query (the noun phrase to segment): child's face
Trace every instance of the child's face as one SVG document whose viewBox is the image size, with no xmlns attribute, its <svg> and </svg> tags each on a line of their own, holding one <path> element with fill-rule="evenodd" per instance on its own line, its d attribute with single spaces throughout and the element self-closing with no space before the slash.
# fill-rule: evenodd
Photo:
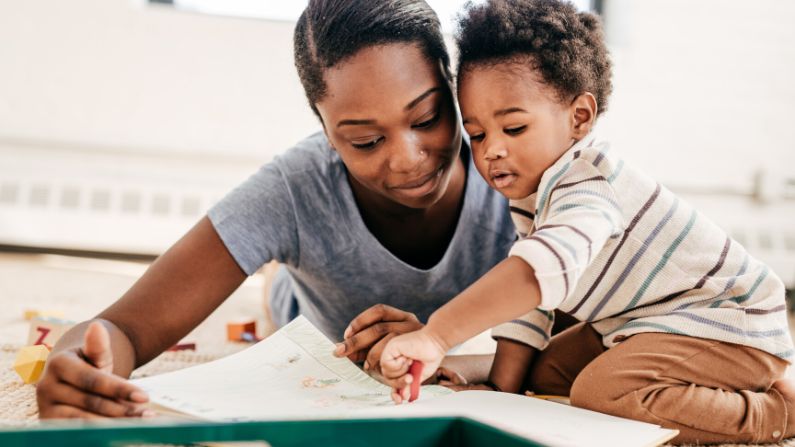
<svg viewBox="0 0 795 447">
<path fill-rule="evenodd" d="M 476 66 L 467 70 L 460 79 L 459 100 L 465 128 L 471 139 L 474 161 L 479 172 L 491 186 L 509 199 L 522 199 L 537 191 L 542 174 L 576 141 L 578 135 L 573 106 L 561 102 L 554 90 L 541 82 L 540 77 L 529 69 L 514 63 L 503 63 L 492 66 Z"/>
</svg>

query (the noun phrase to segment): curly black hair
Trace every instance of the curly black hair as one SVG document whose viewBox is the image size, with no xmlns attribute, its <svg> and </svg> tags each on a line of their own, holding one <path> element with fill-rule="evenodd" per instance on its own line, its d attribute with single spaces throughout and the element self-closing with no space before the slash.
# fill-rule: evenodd
<svg viewBox="0 0 795 447">
<path fill-rule="evenodd" d="M 605 43 L 600 19 L 592 13 L 580 12 L 570 2 L 554 0 L 489 0 L 483 4 L 467 4 L 465 12 L 459 16 L 456 38 L 459 54 L 457 73 L 459 81 L 466 71 L 477 66 L 489 66 L 506 62 L 529 63 L 532 69 L 540 74 L 544 82 L 555 89 L 561 100 L 571 99 L 587 91 L 595 96 L 598 106 L 597 115 L 605 111 L 612 88 L 611 75 L 611 63 Z"/>
<path fill-rule="evenodd" d="M 438 17 L 424 0 L 311 0 L 298 20 L 294 33 L 294 55 L 296 67 L 310 105 L 315 114 L 320 117 L 316 104 L 325 96 L 327 88 L 323 77 L 325 70 L 340 64 L 364 48 L 391 43 L 404 43 L 417 44 L 432 62 L 440 61 L 446 78 L 451 81 L 452 77 L 449 69 L 450 59 L 444 42 Z"/>
</svg>

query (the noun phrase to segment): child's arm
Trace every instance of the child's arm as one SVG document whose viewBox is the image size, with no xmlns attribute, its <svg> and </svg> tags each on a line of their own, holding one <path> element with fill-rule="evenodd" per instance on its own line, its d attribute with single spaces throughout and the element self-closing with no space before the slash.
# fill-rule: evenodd
<svg viewBox="0 0 795 447">
<path fill-rule="evenodd" d="M 528 263 L 518 257 L 510 257 L 500 263 L 456 297 L 432 314 L 426 326 L 418 331 L 396 337 L 389 342 L 383 352 L 381 361 L 382 373 L 388 384 L 396 390 L 393 396 L 397 403 L 407 398 L 411 379 L 407 373 L 412 359 L 422 361 L 425 366 L 420 380 L 424 380 L 435 372 L 447 350 L 481 332 L 498 324 L 529 312 L 540 303 L 540 288 L 533 269 Z"/>
<path fill-rule="evenodd" d="M 497 342 L 497 348 L 494 360 L 489 376 L 489 382 L 496 386 L 496 391 L 501 391 L 511 393 L 516 393 L 520 392 L 526 376 L 537 350 L 531 346 L 505 338 L 500 338 Z"/>
</svg>

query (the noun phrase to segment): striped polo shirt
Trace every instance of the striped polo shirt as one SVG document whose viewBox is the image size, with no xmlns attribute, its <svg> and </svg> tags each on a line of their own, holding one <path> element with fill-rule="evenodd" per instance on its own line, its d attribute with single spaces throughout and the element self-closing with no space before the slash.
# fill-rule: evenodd
<svg viewBox="0 0 795 447">
<path fill-rule="evenodd" d="M 511 339 L 542 350 L 548 345 L 554 316 L 553 309 L 559 309 L 593 325 L 608 349 L 633 334 L 654 332 L 678 334 L 722 341 L 754 347 L 790 361 L 795 353 L 789 333 L 783 283 L 766 265 L 754 258 L 723 230 L 660 184 L 611 154 L 607 144 L 595 141 L 591 134 L 571 148 L 544 173 L 537 192 L 524 199 L 509 202 L 519 237 L 509 254 L 524 259 L 534 269 L 541 291 L 541 303 L 537 309 L 522 317 L 493 328 L 492 337 Z"/>
</svg>

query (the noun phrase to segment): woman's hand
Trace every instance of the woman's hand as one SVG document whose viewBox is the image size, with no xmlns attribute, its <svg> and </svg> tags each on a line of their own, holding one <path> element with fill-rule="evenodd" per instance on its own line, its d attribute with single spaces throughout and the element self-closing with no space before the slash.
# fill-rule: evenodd
<svg viewBox="0 0 795 447">
<path fill-rule="evenodd" d="M 44 374 L 37 386 L 37 398 L 40 418 L 92 418 L 115 417 L 152 417 L 155 413 L 145 407 L 148 397 L 144 392 L 121 377 L 113 374 L 113 356 L 110 347 L 110 338 L 107 330 L 100 322 L 92 322 L 86 330 L 83 347 L 58 351 L 49 356 Z"/>
<path fill-rule="evenodd" d="M 386 384 L 393 388 L 392 399 L 398 404 L 410 398 L 410 385 L 416 379 L 408 372 L 412 362 L 419 361 L 423 363 L 423 368 L 420 374 L 419 380 L 424 381 L 435 374 L 447 351 L 447 347 L 443 345 L 442 341 L 425 328 L 421 330 L 397 336 L 389 341 L 383 351 L 380 362 L 381 368 L 381 374 Z"/>
<path fill-rule="evenodd" d="M 466 378 L 457 372 L 445 366 L 440 366 L 435 373 L 422 383 L 422 385 L 438 385 L 447 387 L 462 386 L 467 385 L 468 382 Z"/>
<path fill-rule="evenodd" d="M 423 327 L 415 315 L 384 304 L 377 304 L 364 311 L 354 318 L 344 332 L 344 341 L 338 344 L 334 353 L 338 357 L 346 356 L 354 362 L 364 361 L 364 369 L 369 372 L 380 373 L 380 362 L 383 349 L 390 340 L 398 335 L 417 330 Z"/>
</svg>

